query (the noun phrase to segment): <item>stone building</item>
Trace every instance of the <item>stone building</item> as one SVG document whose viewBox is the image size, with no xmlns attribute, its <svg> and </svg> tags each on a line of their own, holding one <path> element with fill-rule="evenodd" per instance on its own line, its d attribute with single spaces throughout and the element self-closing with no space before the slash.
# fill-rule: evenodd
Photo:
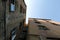
<svg viewBox="0 0 60 40">
<path fill-rule="evenodd" d="M 56 22 L 50 19 L 46 19 L 34 18 L 29 18 L 28 27 L 29 27 L 28 32 L 28 36 L 27 40 L 29 39 L 30 40 L 60 40 L 60 22 Z"/>
<path fill-rule="evenodd" d="M 24 0 L 0 0 L 0 33 L 1 31 L 0 36 L 0 40 L 15 40 L 13 39 L 18 40 L 19 40 L 21 33 L 22 32 L 24 31 L 24 25 L 26 17 L 26 5 Z"/>
</svg>

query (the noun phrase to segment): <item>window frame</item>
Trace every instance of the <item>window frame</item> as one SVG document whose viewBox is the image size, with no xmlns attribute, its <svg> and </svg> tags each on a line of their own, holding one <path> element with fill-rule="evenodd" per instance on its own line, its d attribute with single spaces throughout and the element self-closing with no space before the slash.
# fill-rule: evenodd
<svg viewBox="0 0 60 40">
<path fill-rule="evenodd" d="M 46 26 L 42 25 L 38 25 L 40 31 L 41 30 L 49 30 Z"/>
<path fill-rule="evenodd" d="M 12 29 L 10 34 L 11 36 L 10 40 L 11 39 L 12 40 L 13 36 L 15 39 L 16 35 L 16 27 Z"/>
<path fill-rule="evenodd" d="M 12 3 L 11 0 L 9 0 L 9 12 L 15 12 L 16 10 L 16 0 Z M 11 10 L 11 6 L 12 8 L 11 4 L 13 4 L 14 8 L 15 9 Z"/>
<path fill-rule="evenodd" d="M 20 13 L 22 13 L 23 9 L 22 5 L 20 5 Z"/>
</svg>

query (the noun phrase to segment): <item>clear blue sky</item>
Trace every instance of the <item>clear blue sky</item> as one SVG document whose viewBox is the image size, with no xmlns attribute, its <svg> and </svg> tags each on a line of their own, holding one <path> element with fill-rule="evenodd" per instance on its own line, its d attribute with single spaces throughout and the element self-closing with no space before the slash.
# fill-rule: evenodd
<svg viewBox="0 0 60 40">
<path fill-rule="evenodd" d="M 27 18 L 26 23 L 28 20 L 28 18 L 45 18 L 54 20 L 60 22 L 60 0 L 25 0 L 27 7 L 27 15 L 26 13 L 27 17 L 26 15 Z"/>
</svg>

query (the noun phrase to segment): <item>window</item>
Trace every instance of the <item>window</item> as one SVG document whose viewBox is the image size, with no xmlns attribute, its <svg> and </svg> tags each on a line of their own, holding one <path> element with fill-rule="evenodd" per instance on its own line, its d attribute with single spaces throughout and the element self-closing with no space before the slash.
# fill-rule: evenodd
<svg viewBox="0 0 60 40">
<path fill-rule="evenodd" d="M 25 19 L 23 19 L 23 23 L 25 23 Z"/>
<path fill-rule="evenodd" d="M 22 28 L 22 22 L 20 22 L 19 27 L 20 31 Z"/>
<path fill-rule="evenodd" d="M 16 34 L 16 28 L 14 28 L 11 32 L 11 40 L 15 40 Z"/>
<path fill-rule="evenodd" d="M 39 29 L 42 30 L 49 30 L 46 26 L 42 25 L 38 25 Z"/>
<path fill-rule="evenodd" d="M 60 40 L 60 38 L 59 38 L 47 37 L 47 39 L 54 40 Z"/>
<path fill-rule="evenodd" d="M 37 21 L 34 23 L 40 24 L 41 24 L 41 23 Z"/>
<path fill-rule="evenodd" d="M 60 25 L 55 23 L 50 23 L 57 26 L 60 26 Z"/>
<path fill-rule="evenodd" d="M 19 27 L 23 26 L 22 25 L 22 22 L 21 21 Z"/>
<path fill-rule="evenodd" d="M 26 9 L 23 9 L 23 13 L 26 13 L 25 10 Z"/>
<path fill-rule="evenodd" d="M 20 5 L 20 13 L 25 13 L 25 9 L 21 6 L 23 5 Z"/>
<path fill-rule="evenodd" d="M 11 4 L 11 11 L 15 11 L 15 5 Z"/>
<path fill-rule="evenodd" d="M 1 0 L 4 1 L 8 1 L 6 0 Z"/>
<path fill-rule="evenodd" d="M 10 0 L 9 9 L 9 11 L 14 12 L 15 10 L 15 0 Z"/>
<path fill-rule="evenodd" d="M 22 6 L 20 4 L 20 13 L 22 13 Z"/>
</svg>

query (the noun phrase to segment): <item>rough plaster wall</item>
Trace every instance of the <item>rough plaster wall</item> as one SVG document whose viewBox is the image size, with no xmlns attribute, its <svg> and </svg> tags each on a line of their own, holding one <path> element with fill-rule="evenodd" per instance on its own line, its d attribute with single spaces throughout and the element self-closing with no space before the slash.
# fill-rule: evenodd
<svg viewBox="0 0 60 40">
<path fill-rule="evenodd" d="M 47 22 L 42 22 L 43 26 L 44 25 L 49 29 L 51 29 L 47 31 L 48 36 L 55 37 L 60 37 L 60 26 L 57 26 Z"/>
</svg>

